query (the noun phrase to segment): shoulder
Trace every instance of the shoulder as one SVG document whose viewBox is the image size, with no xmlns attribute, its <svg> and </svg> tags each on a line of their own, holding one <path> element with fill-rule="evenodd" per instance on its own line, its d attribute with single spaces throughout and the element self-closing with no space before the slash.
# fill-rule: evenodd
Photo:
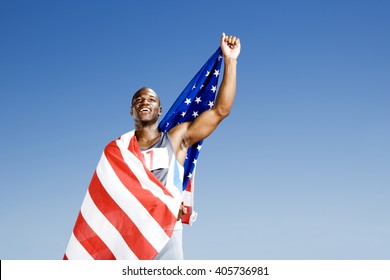
<svg viewBox="0 0 390 280">
<path fill-rule="evenodd" d="M 118 137 L 118 138 L 111 141 L 105 146 L 104 151 L 106 153 L 112 153 L 113 151 L 117 151 L 120 147 L 124 147 L 127 149 L 129 146 L 132 138 L 133 138 L 135 130 L 131 130 L 131 131 L 125 133 Z"/>
</svg>

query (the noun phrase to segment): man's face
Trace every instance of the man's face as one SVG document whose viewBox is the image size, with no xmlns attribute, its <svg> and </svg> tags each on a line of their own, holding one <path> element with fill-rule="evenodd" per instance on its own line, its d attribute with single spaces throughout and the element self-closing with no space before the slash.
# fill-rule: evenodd
<svg viewBox="0 0 390 280">
<path fill-rule="evenodd" d="M 130 113 L 134 117 L 135 122 L 139 122 L 144 124 L 157 122 L 158 118 L 162 111 L 160 105 L 160 101 L 158 96 L 152 89 L 146 88 L 137 92 L 133 98 Z"/>
</svg>

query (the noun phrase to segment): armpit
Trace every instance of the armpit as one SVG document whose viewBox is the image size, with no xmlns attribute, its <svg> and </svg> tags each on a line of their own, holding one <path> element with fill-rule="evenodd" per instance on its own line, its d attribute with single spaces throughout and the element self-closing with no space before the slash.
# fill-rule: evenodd
<svg viewBox="0 0 390 280">
<path fill-rule="evenodd" d="M 185 151 L 188 149 L 190 142 L 188 138 L 187 137 L 183 137 L 180 143 L 180 150 Z"/>
</svg>

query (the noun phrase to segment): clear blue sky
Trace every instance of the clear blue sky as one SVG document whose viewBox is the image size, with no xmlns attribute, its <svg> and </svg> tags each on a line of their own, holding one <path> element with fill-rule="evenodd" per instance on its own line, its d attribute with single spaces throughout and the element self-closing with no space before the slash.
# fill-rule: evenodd
<svg viewBox="0 0 390 280">
<path fill-rule="evenodd" d="M 242 51 L 239 59 L 237 97 L 231 114 L 205 143 L 199 161 L 196 184 L 196 209 L 199 213 L 198 221 L 184 232 L 185 258 L 190 259 L 390 259 L 390 2 L 382 0 L 350 1 L 111 1 L 33 1 L 1 0 L 0 5 L 0 158 L 0 259 L 61 259 L 92 175 L 105 145 L 134 126 L 128 111 L 131 95 L 142 86 L 152 87 L 159 93 L 166 111 L 183 88 L 218 46 L 221 32 L 241 37 Z"/>
</svg>

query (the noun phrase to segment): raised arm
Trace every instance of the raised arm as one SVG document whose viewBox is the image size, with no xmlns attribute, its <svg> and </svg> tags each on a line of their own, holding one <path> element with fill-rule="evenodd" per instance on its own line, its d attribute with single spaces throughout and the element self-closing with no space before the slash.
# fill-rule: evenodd
<svg viewBox="0 0 390 280">
<path fill-rule="evenodd" d="M 191 123 L 184 123 L 173 128 L 170 132 L 173 145 L 179 149 L 176 151 L 179 161 L 183 155 L 190 146 L 206 138 L 215 130 L 222 120 L 228 116 L 232 107 L 236 91 L 236 79 L 237 59 L 240 53 L 241 46 L 239 38 L 234 36 L 226 36 L 223 32 L 221 39 L 221 47 L 224 58 L 224 74 L 215 103 L 214 107 L 210 110 L 205 111 L 201 114 Z"/>
</svg>

